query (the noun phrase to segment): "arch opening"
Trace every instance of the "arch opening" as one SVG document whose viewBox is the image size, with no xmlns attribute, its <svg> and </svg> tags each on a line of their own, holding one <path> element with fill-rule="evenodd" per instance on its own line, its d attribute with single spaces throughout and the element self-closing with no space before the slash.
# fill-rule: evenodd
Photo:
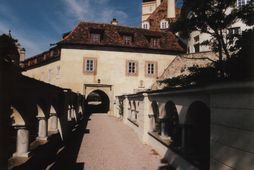
<svg viewBox="0 0 254 170">
<path fill-rule="evenodd" d="M 160 121 L 159 116 L 160 112 L 159 114 L 159 109 L 158 105 L 156 101 L 152 101 L 151 105 L 153 113 L 154 118 L 153 131 L 154 132 L 158 132 L 159 134 L 161 133 L 160 126 Z"/>
<path fill-rule="evenodd" d="M 107 113 L 110 109 L 110 100 L 107 94 L 104 92 L 100 90 L 95 90 L 91 92 L 87 97 L 88 112 L 91 113 Z"/>
<path fill-rule="evenodd" d="M 204 103 L 199 101 L 195 101 L 197 102 L 192 103 L 189 108 L 186 117 L 185 139 L 185 144 L 184 148 L 186 156 L 201 169 L 205 169 L 203 170 L 209 169 L 210 149 L 210 108 Z"/>
<path fill-rule="evenodd" d="M 165 120 L 165 133 L 166 135 L 171 137 L 172 142 L 171 145 L 175 147 L 179 146 L 181 145 L 180 140 L 181 140 L 180 137 L 181 137 L 179 123 L 179 118 L 176 107 L 175 103 L 171 101 L 168 101 L 165 106 L 165 110 L 166 114 L 164 118 Z"/>
</svg>

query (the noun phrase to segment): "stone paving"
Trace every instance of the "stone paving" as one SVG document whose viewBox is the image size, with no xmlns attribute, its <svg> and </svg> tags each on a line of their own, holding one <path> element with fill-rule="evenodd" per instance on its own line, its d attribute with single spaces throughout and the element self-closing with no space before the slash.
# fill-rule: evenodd
<svg viewBox="0 0 254 170">
<path fill-rule="evenodd" d="M 91 119 L 88 123 L 87 129 L 91 131 L 84 135 L 77 159 L 77 163 L 84 163 L 84 170 L 157 170 L 161 165 L 160 163 L 161 157 L 150 147 L 141 143 L 134 131 L 127 126 L 123 124 L 123 122 L 116 118 L 109 116 L 105 114 L 94 114 L 89 118 Z"/>
</svg>

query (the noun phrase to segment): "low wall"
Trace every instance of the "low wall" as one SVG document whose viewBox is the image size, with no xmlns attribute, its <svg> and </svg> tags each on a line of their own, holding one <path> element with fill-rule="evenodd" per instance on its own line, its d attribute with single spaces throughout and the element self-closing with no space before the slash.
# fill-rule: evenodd
<svg viewBox="0 0 254 170">
<path fill-rule="evenodd" d="M 21 75 L 21 69 L 11 63 L 1 61 L 0 74 L 1 86 L 0 108 L 0 169 L 8 169 L 8 160 L 18 158 L 28 158 L 33 155 L 31 149 L 35 149 L 38 144 L 47 143 L 50 136 L 54 134 L 60 134 L 63 143 L 67 141 L 73 130 L 78 123 L 83 118 L 84 106 L 84 99 L 82 95 L 74 93 L 68 89 L 64 89 Z"/>
<path fill-rule="evenodd" d="M 243 82 L 241 83 L 227 83 L 202 87 L 153 91 L 123 96 L 119 97 L 119 100 L 122 100 L 123 106 L 119 106 L 119 108 L 123 107 L 123 119 L 137 134 L 142 142 L 150 145 L 173 166 L 177 169 L 212 169 L 217 170 L 240 169 L 251 169 L 254 165 L 254 131 L 253 127 L 254 119 L 254 82 Z M 207 145 L 193 149 L 190 146 L 196 143 L 202 145 L 202 139 Z M 135 107 L 142 102 L 141 107 Z M 195 130 L 195 125 L 201 128 Z M 199 151 L 207 148 L 206 152 Z M 177 116 L 170 116 L 175 114 L 176 112 Z M 195 133 L 195 131 L 201 134 Z"/>
</svg>

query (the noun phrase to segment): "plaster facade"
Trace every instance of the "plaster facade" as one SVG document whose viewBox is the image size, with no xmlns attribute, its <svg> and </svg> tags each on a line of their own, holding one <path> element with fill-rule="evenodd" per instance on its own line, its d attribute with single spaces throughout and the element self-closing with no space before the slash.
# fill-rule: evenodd
<svg viewBox="0 0 254 170">
<path fill-rule="evenodd" d="M 87 96 L 91 92 L 86 92 L 84 88 L 84 84 L 93 84 L 110 85 L 112 89 L 110 92 L 106 92 L 111 100 L 111 103 L 114 103 L 115 97 L 121 95 L 135 92 L 139 90 L 143 90 L 151 88 L 152 85 L 159 75 L 161 75 L 166 67 L 172 62 L 176 55 L 143 53 L 133 52 L 110 51 L 77 49 L 61 49 L 61 56 L 59 60 L 46 65 L 34 68 L 22 73 L 25 75 L 52 84 L 59 86 L 63 88 L 69 88 L 76 92 L 82 93 Z M 92 74 L 88 74 L 84 73 L 84 60 L 87 58 L 92 58 L 96 60 L 96 73 Z M 127 62 L 131 60 L 132 61 L 136 61 L 137 65 L 137 75 L 128 75 L 127 70 Z M 156 63 L 156 76 L 146 76 L 147 69 L 146 65 L 148 62 L 152 62 Z M 98 89 L 102 89 L 103 85 L 102 87 L 94 88 L 94 90 Z"/>
</svg>

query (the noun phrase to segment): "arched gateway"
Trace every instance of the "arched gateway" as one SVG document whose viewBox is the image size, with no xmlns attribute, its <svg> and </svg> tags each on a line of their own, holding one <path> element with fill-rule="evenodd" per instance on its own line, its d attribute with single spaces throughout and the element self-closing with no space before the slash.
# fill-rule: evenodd
<svg viewBox="0 0 254 170">
<path fill-rule="evenodd" d="M 84 95 L 86 96 L 87 106 L 88 104 L 87 111 L 90 113 L 106 113 L 110 114 L 112 112 L 113 108 L 113 100 L 112 87 L 111 85 L 99 84 L 84 84 Z"/>
<path fill-rule="evenodd" d="M 108 113 L 108 112 L 110 109 L 110 100 L 107 94 L 104 92 L 100 90 L 95 90 L 91 92 L 87 97 L 87 102 L 90 113 Z"/>
</svg>

